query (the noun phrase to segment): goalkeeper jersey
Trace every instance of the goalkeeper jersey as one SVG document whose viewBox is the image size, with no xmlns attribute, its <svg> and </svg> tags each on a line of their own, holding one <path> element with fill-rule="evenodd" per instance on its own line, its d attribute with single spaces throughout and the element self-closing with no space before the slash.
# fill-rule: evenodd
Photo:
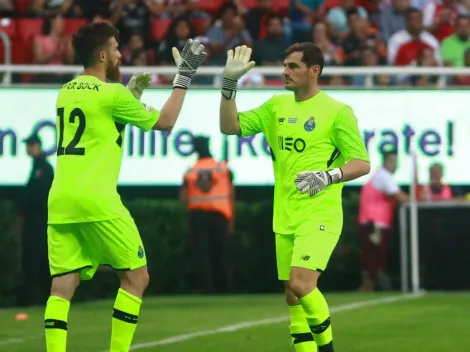
<svg viewBox="0 0 470 352">
<path fill-rule="evenodd" d="M 293 94 L 285 94 L 274 96 L 256 109 L 239 113 L 241 136 L 249 136 L 259 133 L 264 133 L 271 149 L 275 180 L 273 226 L 274 232 L 283 234 L 298 233 L 299 227 L 308 222 L 328 227 L 328 231 L 340 234 L 342 226 L 342 207 L 341 196 L 343 184 L 341 183 L 329 186 L 313 197 L 299 192 L 293 183 L 298 172 L 312 170 L 327 170 L 342 166 L 351 159 L 369 160 L 366 148 L 360 134 L 356 118 L 351 108 L 320 91 L 316 96 L 301 102 L 296 102 Z"/>
<path fill-rule="evenodd" d="M 147 131 L 153 127 L 161 114 L 152 107 L 146 106 L 134 97 L 130 91 L 121 84 L 103 82 L 94 76 L 82 75 L 62 86 L 59 92 L 56 104 L 57 165 L 54 180 L 50 191 L 48 203 L 48 220 L 49 224 L 103 221 L 129 215 L 117 192 L 117 184 L 122 160 L 124 132 L 127 123 Z"/>
</svg>

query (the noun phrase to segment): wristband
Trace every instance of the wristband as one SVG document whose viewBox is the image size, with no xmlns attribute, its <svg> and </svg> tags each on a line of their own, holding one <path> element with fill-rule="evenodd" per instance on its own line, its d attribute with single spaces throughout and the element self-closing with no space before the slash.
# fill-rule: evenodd
<svg viewBox="0 0 470 352">
<path fill-rule="evenodd" d="M 222 90 L 221 92 L 223 97 L 228 100 L 233 100 L 235 99 L 238 86 L 238 81 L 234 80 L 224 77 L 222 83 Z"/>
</svg>

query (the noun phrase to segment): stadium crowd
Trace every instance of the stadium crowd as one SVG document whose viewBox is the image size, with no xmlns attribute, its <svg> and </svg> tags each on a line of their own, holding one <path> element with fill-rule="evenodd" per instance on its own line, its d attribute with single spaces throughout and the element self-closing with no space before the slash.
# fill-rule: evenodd
<svg viewBox="0 0 470 352">
<path fill-rule="evenodd" d="M 323 49 L 327 66 L 440 66 L 463 67 L 470 66 L 470 0 L 193 0 L 0 0 L 0 29 L 11 38 L 13 63 L 56 64 L 76 64 L 70 38 L 80 25 L 88 21 L 107 21 L 116 25 L 121 33 L 122 64 L 138 66 L 155 65 L 174 65 L 170 50 L 174 46 L 181 49 L 187 37 L 198 37 L 206 46 L 208 54 L 206 65 L 219 66 L 224 64 L 226 50 L 242 43 L 254 47 L 254 58 L 259 66 L 282 66 L 285 48 L 292 42 L 313 41 Z M 438 76 L 375 76 L 373 84 L 383 86 L 410 85 L 424 87 L 436 87 Z M 352 77 L 330 76 L 323 78 L 323 84 L 361 86 L 365 84 L 365 76 Z M 282 85 L 282 78 L 250 74 L 240 84 L 255 86 L 260 84 Z M 70 77 L 54 75 L 21 75 L 21 81 L 50 82 L 62 81 Z M 450 78 L 449 83 L 456 85 L 470 85 L 470 76 Z M 154 75 L 154 83 L 170 83 L 172 77 Z M 214 78 L 200 76 L 194 84 L 211 84 Z M 4 51 L 0 48 L 0 62 L 3 62 Z"/>
</svg>

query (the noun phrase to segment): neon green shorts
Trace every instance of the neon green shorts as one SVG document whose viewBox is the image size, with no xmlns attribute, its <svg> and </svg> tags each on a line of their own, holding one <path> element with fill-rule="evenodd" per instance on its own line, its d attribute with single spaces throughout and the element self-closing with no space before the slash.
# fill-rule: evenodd
<svg viewBox="0 0 470 352">
<path fill-rule="evenodd" d="M 288 281 L 291 267 L 299 267 L 321 272 L 325 270 L 332 254 L 338 242 L 340 235 L 335 233 L 317 230 L 310 234 L 299 235 L 293 234 L 276 234 L 276 252 L 278 276 L 279 280 L 284 281 Z"/>
<path fill-rule="evenodd" d="M 48 225 L 48 251 L 50 271 L 52 276 L 58 276 L 73 272 L 79 272 L 81 280 L 88 280 L 92 278 L 100 265 L 108 265 L 117 270 L 131 270 L 147 265 L 145 251 L 137 228 L 133 219 L 127 218 L 96 222 L 57 224 Z"/>
</svg>

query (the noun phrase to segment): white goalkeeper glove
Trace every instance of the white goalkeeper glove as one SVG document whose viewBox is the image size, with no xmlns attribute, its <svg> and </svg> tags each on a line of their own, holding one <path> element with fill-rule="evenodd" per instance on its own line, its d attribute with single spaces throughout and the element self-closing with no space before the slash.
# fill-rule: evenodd
<svg viewBox="0 0 470 352">
<path fill-rule="evenodd" d="M 306 193 L 308 192 L 310 196 L 314 196 L 329 185 L 340 182 L 343 178 L 343 174 L 341 168 L 334 168 L 336 169 L 325 171 L 308 171 L 300 172 L 297 176 L 295 180 L 295 184 L 297 189 L 302 193 Z"/>
<path fill-rule="evenodd" d="M 128 83 L 127 87 L 132 93 L 136 99 L 140 100 L 144 90 L 145 89 L 150 85 L 151 81 L 151 77 L 149 73 L 142 73 L 135 76 L 132 76 L 129 82 Z"/>
<path fill-rule="evenodd" d="M 255 61 L 249 61 L 253 50 L 245 45 L 234 48 L 236 51 L 230 50 L 227 53 L 227 60 L 225 68 L 223 73 L 222 92 L 223 97 L 228 100 L 235 99 L 238 84 L 238 80 L 243 76 L 250 70 L 255 66 Z"/>
<path fill-rule="evenodd" d="M 206 57 L 206 53 L 204 51 L 204 45 L 200 44 L 197 40 L 188 39 L 185 44 L 180 54 L 177 48 L 173 47 L 172 50 L 172 54 L 178 69 L 178 73 L 175 77 L 173 81 L 173 88 L 181 88 L 187 90 L 195 73 Z"/>
</svg>

